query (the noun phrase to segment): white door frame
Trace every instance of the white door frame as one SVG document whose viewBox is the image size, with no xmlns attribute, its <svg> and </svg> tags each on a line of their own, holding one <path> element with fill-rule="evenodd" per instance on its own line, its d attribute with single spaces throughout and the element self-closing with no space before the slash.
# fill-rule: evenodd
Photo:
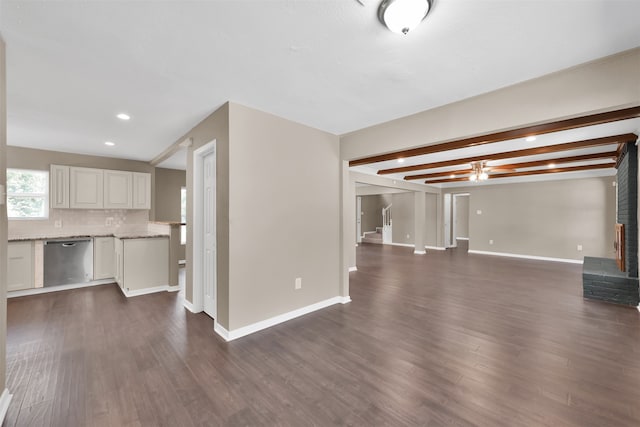
<svg viewBox="0 0 640 427">
<path fill-rule="evenodd" d="M 204 295 L 203 272 L 204 264 L 203 259 L 204 249 L 204 223 L 203 212 L 204 206 L 202 194 L 203 190 L 203 167 L 204 157 L 211 153 L 216 153 L 216 140 L 214 140 L 193 151 L 193 193 L 192 197 L 193 219 L 192 248 L 193 246 L 193 278 L 192 282 L 193 292 L 193 311 L 197 313 L 204 311 Z M 216 273 L 214 276 L 214 292 L 216 303 L 214 319 L 217 318 L 217 292 Z M 216 193 L 216 186 L 214 183 L 214 198 Z M 215 223 L 215 211 L 214 213 L 214 225 Z"/>
<path fill-rule="evenodd" d="M 470 193 L 459 193 L 453 194 L 452 205 L 452 234 L 451 238 L 453 247 L 457 247 L 457 225 L 456 227 L 457 219 L 457 201 L 458 197 L 469 197 Z M 467 227 L 468 230 L 468 224 Z M 468 219 L 468 214 L 467 217 Z"/>
<path fill-rule="evenodd" d="M 357 234 L 356 238 L 356 242 L 357 244 L 361 243 L 362 239 L 362 227 L 361 223 L 362 209 L 362 197 L 357 195 L 356 200 L 356 234 Z"/>
</svg>

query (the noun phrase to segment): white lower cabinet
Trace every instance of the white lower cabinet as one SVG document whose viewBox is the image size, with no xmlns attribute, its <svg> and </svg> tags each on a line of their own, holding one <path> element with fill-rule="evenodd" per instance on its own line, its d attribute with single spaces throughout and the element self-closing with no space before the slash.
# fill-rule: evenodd
<svg viewBox="0 0 640 427">
<path fill-rule="evenodd" d="M 22 242 L 9 242 L 7 249 L 8 258 L 7 263 L 7 291 L 13 291 L 35 288 L 34 273 L 34 250 L 33 241 L 26 241 Z"/>
<path fill-rule="evenodd" d="M 96 237 L 94 240 L 94 280 L 106 279 L 115 277 L 115 250 L 114 237 Z"/>
<path fill-rule="evenodd" d="M 152 238 L 115 239 L 116 281 L 127 294 L 131 293 L 135 295 L 138 291 L 142 291 L 146 289 L 167 286 L 169 282 L 169 237 Z"/>
</svg>

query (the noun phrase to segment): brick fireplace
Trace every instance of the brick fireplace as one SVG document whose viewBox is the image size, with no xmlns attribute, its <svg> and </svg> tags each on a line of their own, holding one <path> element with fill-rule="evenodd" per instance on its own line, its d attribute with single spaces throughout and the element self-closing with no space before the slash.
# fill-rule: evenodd
<svg viewBox="0 0 640 427">
<path fill-rule="evenodd" d="M 640 299 L 638 287 L 638 222 L 637 218 L 638 196 L 638 157 L 637 148 L 634 141 L 623 145 L 618 161 L 616 178 L 617 184 L 617 224 L 623 224 L 624 235 L 620 243 L 625 246 L 621 252 L 624 253 L 624 270 L 619 269 L 615 259 L 589 257 L 585 257 L 583 268 L 583 294 L 585 298 L 596 299 L 619 304 L 638 306 Z"/>
</svg>

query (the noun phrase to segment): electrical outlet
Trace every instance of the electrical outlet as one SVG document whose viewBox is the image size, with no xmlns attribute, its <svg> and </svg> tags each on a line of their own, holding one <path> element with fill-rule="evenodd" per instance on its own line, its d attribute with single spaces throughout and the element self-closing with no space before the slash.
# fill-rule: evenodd
<svg viewBox="0 0 640 427">
<path fill-rule="evenodd" d="M 493 240 L 489 240 L 489 244 L 492 245 L 494 244 L 494 241 Z"/>
<path fill-rule="evenodd" d="M 105 226 L 112 226 L 113 224 L 113 217 L 107 217 L 105 220 Z"/>
<path fill-rule="evenodd" d="M 295 288 L 296 290 L 301 289 L 302 285 L 302 279 L 300 278 L 296 278 L 295 281 Z"/>
<path fill-rule="evenodd" d="M 583 246 L 580 244 L 578 244 L 577 247 L 577 251 L 581 251 L 583 250 Z"/>
<path fill-rule="evenodd" d="M 477 215 L 481 215 L 482 214 L 482 210 L 478 210 L 476 211 Z"/>
<path fill-rule="evenodd" d="M 55 220 L 54 223 L 54 228 L 62 228 L 62 220 Z"/>
<path fill-rule="evenodd" d="M 406 237 L 408 239 L 410 239 L 410 234 L 407 234 Z"/>
</svg>

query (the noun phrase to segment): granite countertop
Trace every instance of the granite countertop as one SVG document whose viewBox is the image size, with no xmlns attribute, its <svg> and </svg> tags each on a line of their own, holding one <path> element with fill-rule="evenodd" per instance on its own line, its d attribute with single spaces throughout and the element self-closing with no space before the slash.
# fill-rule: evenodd
<svg viewBox="0 0 640 427">
<path fill-rule="evenodd" d="M 10 242 L 38 240 L 58 240 L 71 239 L 84 238 L 107 237 L 115 237 L 121 239 L 130 239 L 155 238 L 170 237 L 166 234 L 152 233 L 138 232 L 136 233 L 112 233 L 102 234 L 80 235 L 71 235 L 49 236 L 34 236 L 12 237 L 7 240 Z"/>
<path fill-rule="evenodd" d="M 150 223 L 162 225 L 177 226 L 185 225 L 187 224 L 182 222 L 176 221 L 153 221 Z"/>
</svg>

